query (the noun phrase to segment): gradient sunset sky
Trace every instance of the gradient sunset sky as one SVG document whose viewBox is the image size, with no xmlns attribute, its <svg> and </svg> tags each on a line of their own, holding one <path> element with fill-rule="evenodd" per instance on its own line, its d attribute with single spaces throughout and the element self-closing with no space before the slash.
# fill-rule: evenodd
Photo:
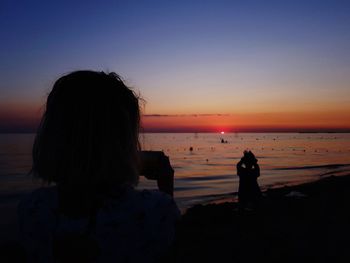
<svg viewBox="0 0 350 263">
<path fill-rule="evenodd" d="M 87 69 L 113 71 L 121 75 L 128 85 L 140 93 L 147 103 L 144 109 L 143 125 L 146 131 L 294 131 L 350 131 L 350 1 L 331 0 L 327 1 L 268 1 L 213 1 L 65 1 L 24 1 L 2 0 L 0 7 L 1 46 L 0 51 L 0 132 L 34 132 L 47 95 L 57 77 L 74 70 Z"/>
</svg>

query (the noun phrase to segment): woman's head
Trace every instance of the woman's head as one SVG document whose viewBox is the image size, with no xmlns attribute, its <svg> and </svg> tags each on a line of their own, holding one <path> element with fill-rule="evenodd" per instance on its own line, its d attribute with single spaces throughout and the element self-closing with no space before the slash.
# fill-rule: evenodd
<svg viewBox="0 0 350 263">
<path fill-rule="evenodd" d="M 112 188 L 134 185 L 138 182 L 137 163 L 137 152 L 139 148 L 138 138 L 140 118 L 139 101 L 135 93 L 126 86 L 117 74 L 91 71 L 76 71 L 62 77 L 56 81 L 47 99 L 46 109 L 37 133 L 33 148 L 33 162 L 32 173 L 47 182 L 54 182 L 74 191 L 88 190 L 84 192 L 104 192 Z"/>
<path fill-rule="evenodd" d="M 245 164 L 247 166 L 252 166 L 257 163 L 257 160 L 254 154 L 250 151 L 244 151 L 244 155 L 242 159 L 242 160 Z"/>
</svg>

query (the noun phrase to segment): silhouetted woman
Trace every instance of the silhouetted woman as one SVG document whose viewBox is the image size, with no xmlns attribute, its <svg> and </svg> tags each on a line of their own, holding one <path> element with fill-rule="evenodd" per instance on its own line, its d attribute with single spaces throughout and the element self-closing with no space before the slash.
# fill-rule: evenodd
<svg viewBox="0 0 350 263">
<path fill-rule="evenodd" d="M 45 111 L 34 142 L 32 174 L 47 185 L 35 191 L 19 204 L 20 229 L 22 240 L 27 253 L 29 262 L 155 262 L 166 252 L 174 239 L 175 223 L 179 216 L 178 209 L 171 196 L 158 191 L 136 191 L 134 187 L 138 181 L 138 159 L 140 114 L 138 97 L 122 81 L 115 73 L 107 74 L 103 72 L 85 71 L 77 71 L 62 77 L 56 81 L 48 97 Z M 159 172 L 168 177 L 174 175 L 168 159 L 164 154 Z"/>
<path fill-rule="evenodd" d="M 237 174 L 239 177 L 239 193 L 238 191 L 239 203 L 241 208 L 254 208 L 258 203 L 261 197 L 261 192 L 258 184 L 257 179 L 260 175 L 260 168 L 257 162 L 259 161 L 255 158 L 254 154 L 250 151 L 244 151 L 244 155 L 241 159 L 237 164 Z"/>
</svg>

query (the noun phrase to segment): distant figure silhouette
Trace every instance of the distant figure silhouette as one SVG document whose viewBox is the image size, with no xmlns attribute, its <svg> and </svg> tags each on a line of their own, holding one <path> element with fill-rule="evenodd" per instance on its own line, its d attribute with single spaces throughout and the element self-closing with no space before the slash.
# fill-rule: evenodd
<svg viewBox="0 0 350 263">
<path fill-rule="evenodd" d="M 58 79 L 48 97 L 45 111 L 34 142 L 32 174 L 44 182 L 46 186 L 36 190 L 20 203 L 18 208 L 22 241 L 27 253 L 28 262 L 155 262 L 166 253 L 174 239 L 175 224 L 180 215 L 177 207 L 171 196 L 158 191 L 138 191 L 134 188 L 138 181 L 140 109 L 138 97 L 122 81 L 119 76 L 114 73 L 107 74 L 103 72 L 85 71 L 76 71 Z M 157 173 L 171 179 L 174 172 L 167 157 L 163 153 Z M 158 182 L 159 187 L 170 185 L 163 182 Z M 165 187 L 163 190 L 172 194 L 172 190 Z"/>
<path fill-rule="evenodd" d="M 240 207 L 250 209 L 256 207 L 261 197 L 261 192 L 258 184 L 257 179 L 260 175 L 260 168 L 257 162 L 259 161 L 255 158 L 254 154 L 250 151 L 244 151 L 244 155 L 241 159 L 237 164 L 237 174 L 239 177 L 239 190 L 238 194 Z"/>
</svg>

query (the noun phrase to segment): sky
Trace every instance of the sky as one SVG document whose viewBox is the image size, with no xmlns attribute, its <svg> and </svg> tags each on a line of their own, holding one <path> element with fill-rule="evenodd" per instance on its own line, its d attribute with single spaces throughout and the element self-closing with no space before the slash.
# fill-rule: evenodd
<svg viewBox="0 0 350 263">
<path fill-rule="evenodd" d="M 0 132 L 34 132 L 41 115 L 46 97 L 56 79 L 73 70 L 85 69 L 113 71 L 121 75 L 127 84 L 140 94 L 145 100 L 142 122 L 145 131 L 174 131 L 179 132 L 222 131 L 350 131 L 350 2 L 337 0 L 319 1 L 308 0 L 280 1 L 263 0 L 227 1 L 222 0 L 200 1 L 129 1 L 70 1 L 0 0 Z"/>
</svg>

